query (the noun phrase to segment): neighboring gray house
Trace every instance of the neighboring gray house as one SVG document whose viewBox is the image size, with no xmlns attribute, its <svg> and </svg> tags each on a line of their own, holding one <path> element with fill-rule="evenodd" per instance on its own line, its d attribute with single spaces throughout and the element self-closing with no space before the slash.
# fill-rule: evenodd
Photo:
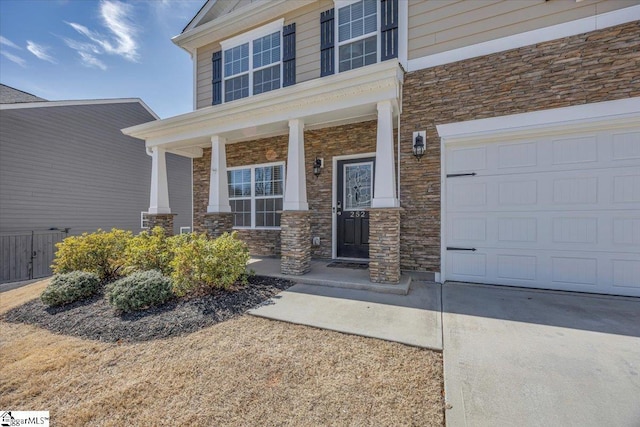
<svg viewBox="0 0 640 427">
<path fill-rule="evenodd" d="M 147 210 L 151 180 L 151 158 L 147 153 L 143 141 L 122 134 L 119 129 L 159 119 L 140 99 L 79 100 L 75 101 L 46 101 L 27 93 L 2 85 L 0 103 L 0 282 L 40 277 L 50 274 L 49 266 L 53 258 L 54 244 L 68 234 L 74 235 L 101 229 L 121 228 L 137 233 L 142 230 L 142 212 Z M 191 159 L 167 154 L 167 171 L 172 212 L 177 214 L 174 221 L 175 232 L 192 225 L 191 202 Z"/>
</svg>

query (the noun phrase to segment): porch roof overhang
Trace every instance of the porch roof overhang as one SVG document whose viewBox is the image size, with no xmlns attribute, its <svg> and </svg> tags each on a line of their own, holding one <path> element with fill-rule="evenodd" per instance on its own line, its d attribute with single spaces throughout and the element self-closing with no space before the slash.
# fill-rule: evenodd
<svg viewBox="0 0 640 427">
<path fill-rule="evenodd" d="M 145 140 L 148 148 L 161 147 L 171 152 L 189 157 L 198 157 L 202 155 L 202 147 L 210 147 L 212 135 L 224 137 L 230 143 L 250 140 L 288 133 L 289 120 L 302 118 L 306 129 L 316 129 L 376 119 L 377 103 L 386 100 L 392 100 L 395 115 L 400 113 L 402 87 L 404 72 L 397 61 L 391 60 L 377 64 L 304 82 L 284 88 L 224 104 L 203 108 L 192 112 L 123 129 L 126 135 Z"/>
</svg>

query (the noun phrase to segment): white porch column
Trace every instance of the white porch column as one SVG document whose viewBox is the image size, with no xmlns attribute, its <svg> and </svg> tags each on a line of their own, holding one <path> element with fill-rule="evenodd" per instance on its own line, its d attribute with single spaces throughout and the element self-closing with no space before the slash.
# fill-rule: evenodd
<svg viewBox="0 0 640 427">
<path fill-rule="evenodd" d="M 304 122 L 300 119 L 294 119 L 289 121 L 289 136 L 286 181 L 283 210 L 287 210 L 308 211 L 306 188 L 305 161 L 304 144 Z"/>
<path fill-rule="evenodd" d="M 396 193 L 396 182 L 394 148 L 393 113 L 393 106 L 390 100 L 387 100 L 378 102 L 377 107 L 378 112 L 377 133 L 376 156 L 376 163 L 374 196 L 372 203 L 372 208 L 392 208 L 399 207 L 399 202 Z"/>
<path fill-rule="evenodd" d="M 231 212 L 228 194 L 228 184 L 226 160 L 226 148 L 225 150 L 226 139 L 216 135 L 211 137 L 211 169 L 210 178 L 209 201 L 207 208 L 207 213 Z"/>
<path fill-rule="evenodd" d="M 152 147 L 150 155 L 152 158 L 152 169 L 149 214 L 171 214 L 169 203 L 168 186 L 166 166 L 165 151 L 164 149 L 157 147 Z"/>
</svg>

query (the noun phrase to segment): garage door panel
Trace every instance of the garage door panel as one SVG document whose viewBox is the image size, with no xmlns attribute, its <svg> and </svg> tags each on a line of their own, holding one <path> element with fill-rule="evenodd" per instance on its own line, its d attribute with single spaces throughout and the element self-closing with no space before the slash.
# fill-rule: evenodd
<svg viewBox="0 0 640 427">
<path fill-rule="evenodd" d="M 444 238 L 449 249 L 445 254 L 445 279 L 452 280 L 640 296 L 640 129 L 636 128 L 607 130 L 592 133 L 580 132 L 495 143 L 485 141 L 474 145 L 450 147 L 445 151 L 447 174 L 476 173 L 471 176 L 446 177 L 445 194 Z"/>
<path fill-rule="evenodd" d="M 550 212 L 495 213 L 488 215 L 480 213 L 455 213 L 447 215 L 445 231 L 445 238 L 448 246 L 479 249 L 484 248 L 498 248 L 538 250 L 545 251 L 552 250 L 573 251 L 577 250 L 620 253 L 637 252 L 640 245 L 640 213 L 622 215 L 622 212 L 612 211 L 582 212 L 554 211 Z"/>
<path fill-rule="evenodd" d="M 465 252 L 447 251 L 447 280 L 554 289 L 636 296 L 640 295 L 640 254 L 621 254 L 592 251 L 549 251 L 492 249 L 479 249 L 475 252 Z"/>
</svg>

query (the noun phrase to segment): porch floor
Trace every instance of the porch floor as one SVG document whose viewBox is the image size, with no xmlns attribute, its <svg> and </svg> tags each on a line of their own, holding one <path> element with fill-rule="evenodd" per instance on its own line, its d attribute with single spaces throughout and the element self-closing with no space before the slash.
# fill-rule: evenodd
<svg viewBox="0 0 640 427">
<path fill-rule="evenodd" d="M 400 283 L 396 284 L 382 284 L 374 283 L 370 281 L 368 269 L 360 269 L 327 267 L 333 261 L 313 259 L 311 261 L 311 271 L 304 275 L 298 276 L 282 274 L 280 268 L 280 258 L 270 257 L 252 257 L 249 262 L 248 270 L 252 270 L 258 275 L 288 279 L 297 283 L 351 289 L 364 290 L 382 293 L 404 295 L 408 294 L 411 281 L 411 276 L 402 273 Z"/>
</svg>

